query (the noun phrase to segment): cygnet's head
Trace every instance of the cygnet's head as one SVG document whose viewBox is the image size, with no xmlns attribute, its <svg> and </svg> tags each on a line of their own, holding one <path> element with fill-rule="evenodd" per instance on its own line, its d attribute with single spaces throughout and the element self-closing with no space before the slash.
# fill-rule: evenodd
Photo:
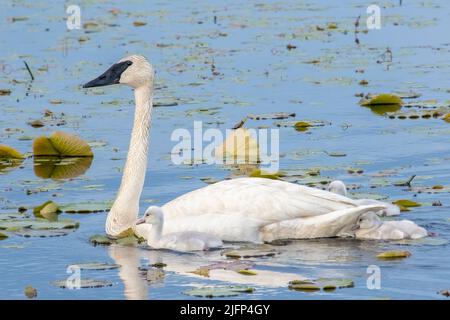
<svg viewBox="0 0 450 320">
<path fill-rule="evenodd" d="M 145 57 L 138 55 L 131 55 L 120 60 L 114 64 L 100 76 L 83 85 L 83 88 L 96 87 L 117 84 L 124 84 L 136 89 L 140 87 L 153 87 L 154 71 L 152 66 Z"/>
<path fill-rule="evenodd" d="M 161 208 L 157 206 L 150 206 L 146 211 L 143 217 L 137 220 L 136 225 L 142 224 L 143 223 L 155 225 L 161 225 L 163 222 L 163 212 Z"/>
<path fill-rule="evenodd" d="M 353 230 L 366 229 L 371 229 L 377 227 L 381 224 L 381 221 L 379 217 L 376 213 L 372 212 L 368 212 L 363 214 L 362 213 L 358 219 L 353 229 Z"/>
<path fill-rule="evenodd" d="M 328 191 L 330 191 L 330 192 L 344 196 L 347 196 L 347 191 L 346 186 L 343 182 L 339 180 L 335 180 L 330 183 L 328 187 Z"/>
</svg>

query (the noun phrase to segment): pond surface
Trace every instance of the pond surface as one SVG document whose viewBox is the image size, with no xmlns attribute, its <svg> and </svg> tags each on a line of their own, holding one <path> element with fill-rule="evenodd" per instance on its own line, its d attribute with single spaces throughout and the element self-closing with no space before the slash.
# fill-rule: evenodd
<svg viewBox="0 0 450 320">
<path fill-rule="evenodd" d="M 77 134 L 90 143 L 95 155 L 91 163 L 81 165 L 83 174 L 67 179 L 35 174 L 37 165 L 30 156 L 15 168 L 0 167 L 0 216 L 17 215 L 20 206 L 28 209 L 19 216 L 33 217 L 33 208 L 51 199 L 62 207 L 103 211 L 89 214 L 61 214 L 58 218 L 79 221 L 79 228 L 62 237 L 24 237 L 12 232 L 0 244 L 0 298 L 25 299 L 24 288 L 30 285 L 38 290 L 38 299 L 168 299 L 195 298 L 182 293 L 193 287 L 206 285 L 241 284 L 254 288 L 254 292 L 233 297 L 243 299 L 448 299 L 437 292 L 450 289 L 450 260 L 448 240 L 450 236 L 450 146 L 449 142 L 450 124 L 437 117 L 414 119 L 410 114 L 449 107 L 450 75 L 449 2 L 442 1 L 381 1 L 381 30 L 366 30 L 367 1 L 278 1 L 265 4 L 261 1 L 126 1 L 80 1 L 82 30 L 66 29 L 66 4 L 59 1 L 16 1 L 2 1 L 0 13 L 0 89 L 9 89 L 12 93 L 0 96 L 0 142 L 31 156 L 32 139 L 58 130 Z M 169 157 L 175 142 L 169 141 L 172 130 L 182 127 L 192 131 L 194 120 L 202 120 L 204 128 L 229 129 L 248 115 L 278 112 L 296 113 L 295 121 L 320 121 L 326 124 L 301 132 L 290 126 L 280 128 L 280 169 L 298 183 L 322 187 L 331 180 L 340 179 L 353 187 L 351 197 L 374 197 L 391 201 L 407 199 L 421 203 L 402 215 L 431 231 L 434 236 L 422 241 L 400 243 L 343 239 L 321 239 L 252 247 L 257 251 L 275 250 L 276 256 L 246 258 L 257 276 L 245 275 L 229 270 L 211 272 L 209 278 L 188 272 L 218 261 L 232 261 L 217 251 L 201 254 L 182 254 L 124 246 L 94 246 L 89 243 L 91 235 L 104 233 L 105 210 L 110 206 L 118 188 L 127 151 L 133 117 L 133 96 L 130 89 L 118 86 L 87 91 L 79 86 L 97 76 L 113 63 L 131 52 L 149 57 L 157 72 L 155 102 L 163 106 L 154 108 L 150 156 L 147 177 L 141 200 L 141 213 L 151 204 L 160 205 L 184 193 L 214 181 L 246 173 L 219 165 L 174 165 Z M 121 268 L 105 270 L 82 270 L 81 277 L 111 281 L 111 286 L 76 290 L 62 289 L 51 283 L 71 276 L 66 271 L 69 265 L 94 261 L 120 264 Z M 288 290 L 287 282 L 300 278 L 315 279 L 320 277 L 351 278 L 355 287 L 331 291 L 301 292 Z M 404 97 L 405 106 L 400 110 L 374 110 L 359 106 L 359 94 L 412 92 L 420 97 Z M 392 261 L 378 260 L 375 255 L 386 250 L 408 250 L 410 258 Z M 373 264 L 381 269 L 381 289 L 367 289 L 368 269 Z M 246 128 L 276 128 L 278 120 L 247 120 Z M 394 185 L 415 175 L 412 187 Z M 44 127 L 34 128 L 26 123 L 41 119 Z M 357 36 L 359 44 L 355 42 L 355 20 L 361 15 Z M 162 270 L 148 266 L 159 262 L 167 264 Z M 35 78 L 32 82 L 23 61 L 27 62 Z M 236 250 L 245 244 L 228 244 Z M 44 116 L 45 110 L 52 111 L 52 116 Z M 394 112 L 389 118 L 384 111 Z"/>
</svg>

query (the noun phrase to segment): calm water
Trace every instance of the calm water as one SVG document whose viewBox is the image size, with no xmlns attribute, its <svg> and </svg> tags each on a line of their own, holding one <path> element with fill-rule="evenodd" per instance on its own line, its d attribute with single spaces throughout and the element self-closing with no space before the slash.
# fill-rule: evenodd
<svg viewBox="0 0 450 320">
<path fill-rule="evenodd" d="M 199 266 L 225 260 L 220 251 L 201 255 L 177 254 L 130 247 L 93 247 L 88 240 L 91 235 L 104 232 L 105 213 L 60 215 L 80 222 L 80 228 L 65 237 L 25 238 L 10 233 L 9 238 L 0 242 L 0 298 L 24 299 L 24 287 L 31 285 L 38 289 L 38 299 L 108 299 L 140 298 L 145 299 L 192 298 L 181 293 L 193 286 L 223 284 L 222 279 L 255 287 L 255 293 L 235 298 L 308 299 L 447 299 L 436 292 L 450 289 L 449 247 L 446 242 L 450 237 L 449 193 L 450 125 L 441 119 L 391 119 L 359 106 L 355 94 L 414 91 L 422 96 L 405 102 L 434 108 L 449 105 L 450 41 L 448 36 L 450 7 L 447 1 L 399 1 L 383 1 L 381 7 L 382 29 L 358 33 L 359 47 L 354 40 L 354 21 L 361 14 L 360 31 L 365 29 L 367 1 L 341 1 L 341 5 L 320 1 L 278 1 L 268 5 L 258 1 L 228 1 L 224 3 L 201 1 L 181 1 L 105 1 L 79 1 L 84 29 L 68 31 L 66 27 L 66 3 L 54 1 L 3 1 L 0 16 L 0 89 L 11 89 L 11 95 L 0 96 L 0 143 L 12 146 L 25 153 L 32 151 L 32 138 L 58 130 L 75 133 L 92 144 L 95 156 L 89 170 L 74 179 L 55 180 L 38 178 L 34 173 L 33 158 L 26 159 L 20 167 L 0 172 L 0 208 L 2 214 L 16 213 L 19 206 L 29 208 L 25 215 L 32 215 L 32 208 L 50 199 L 65 206 L 76 204 L 82 208 L 106 208 L 115 195 L 126 155 L 133 116 L 132 91 L 123 87 L 109 87 L 88 92 L 80 87 L 127 53 L 147 55 L 157 70 L 156 103 L 178 105 L 154 109 L 149 167 L 141 201 L 141 212 L 151 203 L 162 204 L 179 195 L 205 185 L 204 180 L 219 180 L 237 173 L 218 165 L 174 166 L 170 160 L 172 130 L 180 127 L 192 129 L 194 120 L 202 120 L 205 128 L 229 128 L 249 114 L 280 112 L 296 112 L 296 120 L 320 120 L 327 124 L 301 133 L 290 127 L 280 127 L 281 169 L 289 174 L 319 169 L 321 177 L 300 179 L 299 183 L 340 179 L 356 187 L 355 194 L 368 194 L 391 200 L 412 199 L 423 204 L 404 215 L 437 235 L 430 241 L 402 244 L 384 242 L 331 239 L 300 241 L 272 248 L 279 253 L 273 258 L 251 258 L 259 275 L 254 277 L 231 272 L 207 278 L 185 274 Z M 93 261 L 120 263 L 121 269 L 82 272 L 82 277 L 111 280 L 113 286 L 94 289 L 68 290 L 52 286 L 51 281 L 68 278 L 67 265 Z M 307 293 L 290 291 L 285 284 L 297 275 L 309 278 L 332 277 L 353 279 L 356 287 L 328 292 Z M 137 268 L 156 262 L 167 263 L 163 279 L 148 282 Z M 379 261 L 375 254 L 390 249 L 409 250 L 413 256 L 399 261 Z M 381 267 L 381 290 L 369 290 L 366 286 L 368 265 Z M 41 128 L 33 128 L 26 123 L 41 118 L 46 108 L 65 121 L 60 127 L 53 120 Z M 248 120 L 245 127 L 275 127 L 276 120 Z M 412 189 L 392 185 L 415 174 Z M 389 46 L 394 60 L 390 63 L 378 63 Z M 441 184 L 445 189 L 418 193 L 417 188 L 428 188 Z M 36 77 L 32 83 L 22 61 L 27 61 Z M 362 168 L 363 174 L 350 174 L 349 168 Z M 344 157 L 330 157 L 333 152 L 345 153 Z M 327 29 L 328 23 L 336 23 L 337 29 Z M 360 80 L 368 80 L 368 86 L 359 85 Z M 142 26 L 135 26 L 133 22 L 147 22 Z M 430 206 L 439 200 L 443 206 Z M 297 47 L 288 51 L 288 43 Z M 212 108 L 214 112 L 197 111 Z"/>
</svg>

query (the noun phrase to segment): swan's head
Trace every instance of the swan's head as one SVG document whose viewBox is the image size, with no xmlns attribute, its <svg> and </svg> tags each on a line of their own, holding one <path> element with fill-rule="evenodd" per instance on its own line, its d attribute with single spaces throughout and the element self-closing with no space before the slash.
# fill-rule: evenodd
<svg viewBox="0 0 450 320">
<path fill-rule="evenodd" d="M 138 55 L 131 55 L 120 60 L 98 77 L 83 85 L 83 88 L 97 87 L 118 84 L 124 84 L 136 89 L 144 86 L 153 87 L 154 71 L 152 66 L 145 57 Z"/>
<path fill-rule="evenodd" d="M 136 225 L 138 225 L 144 223 L 154 225 L 161 225 L 163 222 L 163 212 L 161 208 L 156 206 L 150 206 L 146 211 L 144 215 L 141 219 L 137 220 Z"/>
<path fill-rule="evenodd" d="M 353 230 L 366 229 L 371 229 L 377 227 L 381 224 L 381 221 L 379 217 L 376 213 L 371 212 L 367 212 L 367 213 L 362 214 L 358 219 L 355 226 L 354 226 Z"/>
<path fill-rule="evenodd" d="M 347 196 L 347 191 L 346 186 L 343 182 L 339 180 L 335 180 L 330 183 L 327 190 L 333 193 L 345 196 Z"/>
</svg>

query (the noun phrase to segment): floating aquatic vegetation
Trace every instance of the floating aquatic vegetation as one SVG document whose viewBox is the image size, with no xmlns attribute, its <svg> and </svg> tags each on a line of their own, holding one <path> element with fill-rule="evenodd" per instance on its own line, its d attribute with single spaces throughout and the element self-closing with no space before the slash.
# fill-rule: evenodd
<svg viewBox="0 0 450 320">
<path fill-rule="evenodd" d="M 354 287 L 354 283 L 352 279 L 342 278 L 320 278 L 315 280 L 294 280 L 290 282 L 288 288 L 292 290 L 301 291 L 317 291 L 321 290 L 328 291 L 333 291 L 337 289 L 344 288 L 350 288 Z"/>
<path fill-rule="evenodd" d="M 47 237 L 64 236 L 69 234 L 75 230 L 79 227 L 79 223 L 75 221 L 68 219 L 61 220 L 57 221 L 48 221 L 48 220 L 39 218 L 35 219 L 8 219 L 0 220 L 0 230 L 5 230 L 5 231 L 14 233 L 16 235 L 26 237 Z"/>
<path fill-rule="evenodd" d="M 221 297 L 228 297 L 237 296 L 244 293 L 253 293 L 255 288 L 243 286 L 206 286 L 204 287 L 200 287 L 187 290 L 183 292 L 183 294 L 191 296 L 208 298 Z"/>
<path fill-rule="evenodd" d="M 359 102 L 361 106 L 378 106 L 397 105 L 403 105 L 403 101 L 402 100 L 399 96 L 392 94 L 378 94 L 376 95 L 368 95 Z"/>
<path fill-rule="evenodd" d="M 411 256 L 411 253 L 408 251 L 388 251 L 381 253 L 376 256 L 379 259 L 387 259 L 385 260 L 394 259 L 400 259 L 407 258 Z"/>
<path fill-rule="evenodd" d="M 24 292 L 25 296 L 30 299 L 36 298 L 37 296 L 37 289 L 33 287 L 30 285 L 29 285 L 25 287 Z"/>
<path fill-rule="evenodd" d="M 8 238 L 9 237 L 5 234 L 0 232 L 0 240 L 4 240 Z"/>
<path fill-rule="evenodd" d="M 44 218 L 50 221 L 56 221 L 58 217 L 58 215 L 61 211 L 59 207 L 55 202 L 51 201 L 47 201 L 41 205 L 34 208 L 33 210 L 33 214 L 38 218 Z"/>
<path fill-rule="evenodd" d="M 11 147 L 6 145 L 0 144 L 0 159 L 23 159 L 24 157 L 20 152 L 15 149 Z"/>
<path fill-rule="evenodd" d="M 280 121 L 275 123 L 275 126 L 280 127 L 294 127 L 296 130 L 301 131 L 305 131 L 310 128 L 313 127 L 319 127 L 331 124 L 320 120 L 304 120 L 300 121 Z"/>
<path fill-rule="evenodd" d="M 129 235 L 130 234 L 124 234 L 124 236 L 114 239 L 110 238 L 105 235 L 99 235 L 101 234 L 94 235 L 89 238 L 89 241 L 93 246 L 100 245 L 108 246 L 112 244 L 117 244 L 125 246 L 136 246 L 142 243 L 143 243 L 147 242 L 143 238 L 139 238 L 133 234 Z"/>
<path fill-rule="evenodd" d="M 114 201 L 110 200 L 108 201 L 99 202 L 93 201 L 72 203 L 66 204 L 60 206 L 61 210 L 68 214 L 87 214 L 94 213 L 105 212 L 109 211 Z"/>
<path fill-rule="evenodd" d="M 225 161 L 226 164 L 229 158 L 233 160 L 228 162 L 235 164 L 237 160 L 239 164 L 240 163 L 257 163 L 259 160 L 259 149 L 258 142 L 249 130 L 245 128 L 239 128 L 234 130 L 228 135 L 223 143 L 215 148 L 215 157 L 218 159 L 224 159 Z"/>
<path fill-rule="evenodd" d="M 266 172 L 260 169 L 254 169 L 249 175 L 250 177 L 254 177 L 271 179 L 278 180 L 282 177 L 286 175 L 285 174 L 281 172 L 273 172 L 275 173 Z"/>
<path fill-rule="evenodd" d="M 92 163 L 92 157 L 71 157 L 67 158 L 53 157 L 46 157 L 40 156 L 38 157 L 34 157 L 34 171 L 36 176 L 40 178 L 47 179 L 59 180 L 66 179 L 72 179 L 84 174 L 90 167 Z"/>
<path fill-rule="evenodd" d="M 257 274 L 257 272 L 252 270 L 244 269 L 240 270 L 237 271 L 237 272 L 243 275 L 252 276 L 258 275 Z"/>
<path fill-rule="evenodd" d="M 0 96 L 9 96 L 11 94 L 11 90 L 9 89 L 0 89 Z"/>
<path fill-rule="evenodd" d="M 437 293 L 447 297 L 450 297 L 450 290 L 442 290 Z"/>
<path fill-rule="evenodd" d="M 252 114 L 247 116 L 249 119 L 256 120 L 278 119 L 285 119 L 296 116 L 296 113 L 276 112 L 277 113 L 270 114 L 266 114 L 254 115 Z"/>
<path fill-rule="evenodd" d="M 253 258 L 270 257 L 274 256 L 279 253 L 274 250 L 268 250 L 246 249 L 239 249 L 237 250 L 226 251 L 221 254 L 229 258 L 237 259 L 246 258 Z"/>
<path fill-rule="evenodd" d="M 35 139 L 33 143 L 33 152 L 34 156 L 49 156 L 72 157 L 93 157 L 93 154 L 91 148 L 87 143 L 77 136 L 72 134 L 56 131 L 48 137 L 42 136 Z"/>
<path fill-rule="evenodd" d="M 79 287 L 80 289 L 89 288 L 94 288 L 109 287 L 113 285 L 114 284 L 110 281 L 106 280 L 94 279 L 86 279 L 84 278 L 79 280 Z M 64 289 L 70 288 L 74 288 L 78 283 L 74 282 L 73 281 L 64 279 L 66 280 L 57 280 L 52 282 L 53 285 Z"/>
<path fill-rule="evenodd" d="M 393 202 L 393 203 L 401 208 L 404 208 L 417 207 L 421 206 L 421 204 L 417 202 L 410 200 L 405 199 L 401 199 Z"/>
<path fill-rule="evenodd" d="M 88 262 L 84 263 L 74 263 L 69 266 L 75 266 L 82 270 L 107 270 L 116 269 L 120 268 L 120 265 L 116 264 L 109 263 L 103 262 Z"/>
</svg>

